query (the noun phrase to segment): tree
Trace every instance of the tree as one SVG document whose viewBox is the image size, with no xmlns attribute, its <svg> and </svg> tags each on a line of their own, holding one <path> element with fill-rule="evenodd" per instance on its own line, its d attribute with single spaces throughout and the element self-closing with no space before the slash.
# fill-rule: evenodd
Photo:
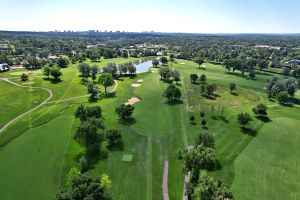
<svg viewBox="0 0 300 200">
<path fill-rule="evenodd" d="M 156 59 L 152 61 L 152 65 L 155 67 L 157 67 L 159 65 L 159 61 Z"/>
<path fill-rule="evenodd" d="M 35 69 L 40 68 L 41 64 L 40 60 L 39 60 L 35 57 L 34 56 L 30 56 L 29 58 L 28 56 L 27 63 L 29 64 L 24 67 L 29 68 Z"/>
<path fill-rule="evenodd" d="M 192 114 L 190 118 L 190 123 L 193 124 L 194 124 L 195 118 Z"/>
<path fill-rule="evenodd" d="M 109 73 L 103 73 L 103 75 L 102 73 L 98 79 L 98 83 L 104 86 L 105 90 L 105 95 L 107 92 L 107 87 L 109 87 L 113 85 L 114 84 L 114 80 L 112 75 Z"/>
<path fill-rule="evenodd" d="M 90 176 L 87 174 L 79 174 L 75 176 L 74 175 L 73 181 L 72 179 L 71 186 L 67 190 L 58 192 L 56 196 L 56 200 L 112 200 L 112 198 L 110 192 L 103 186 L 101 186 L 101 181 L 98 180 L 100 179 L 94 179 Z"/>
<path fill-rule="evenodd" d="M 97 65 L 93 65 L 91 68 L 91 75 L 93 82 L 96 80 L 98 72 L 99 72 L 99 69 Z"/>
<path fill-rule="evenodd" d="M 296 85 L 290 85 L 289 87 L 288 85 L 287 92 L 288 94 L 293 97 L 295 95 L 297 88 L 296 90 Z"/>
<path fill-rule="evenodd" d="M 202 96 L 205 96 L 207 92 L 207 87 L 205 85 L 201 85 L 200 90 Z"/>
<path fill-rule="evenodd" d="M 185 172 L 192 171 L 192 170 L 197 171 L 201 169 L 205 169 L 210 170 L 214 169 L 217 165 L 217 161 L 216 154 L 215 150 L 213 148 L 205 147 L 201 145 L 197 145 L 191 149 L 184 154 L 183 158 L 184 162 L 184 166 Z"/>
<path fill-rule="evenodd" d="M 199 78 L 200 83 L 205 84 L 207 79 L 206 75 L 205 74 L 201 74 Z"/>
<path fill-rule="evenodd" d="M 129 74 L 132 75 L 136 74 L 136 68 L 132 62 L 128 62 L 130 63 L 127 63 L 127 69 Z"/>
<path fill-rule="evenodd" d="M 205 171 L 201 171 L 200 174 L 198 181 L 194 187 L 191 196 L 191 200 L 220 200 L 233 199 L 233 197 L 232 193 L 226 186 L 222 184 L 222 182 L 214 180 L 213 178 L 209 177 Z"/>
<path fill-rule="evenodd" d="M 198 80 L 198 75 L 196 74 L 190 74 L 190 80 L 193 84 L 194 83 Z"/>
<path fill-rule="evenodd" d="M 179 148 L 178 150 L 177 148 L 176 155 L 178 160 L 182 160 L 183 159 L 184 151 L 183 149 Z"/>
<path fill-rule="evenodd" d="M 72 167 L 68 173 L 66 177 L 66 185 L 69 189 L 72 185 L 72 184 L 74 177 L 75 177 L 80 174 L 80 172 L 76 167 Z"/>
<path fill-rule="evenodd" d="M 85 63 L 80 63 L 78 66 L 79 71 L 81 74 L 81 76 L 85 79 L 89 77 L 90 77 L 91 72 L 91 68 L 90 65 L 89 65 Z"/>
<path fill-rule="evenodd" d="M 175 82 L 178 83 L 178 81 L 182 80 L 180 79 L 180 75 L 179 71 L 175 70 L 172 71 L 172 76 Z"/>
<path fill-rule="evenodd" d="M 99 93 L 99 89 L 98 89 L 97 85 L 95 85 L 92 83 L 88 83 L 87 86 L 87 90 L 88 94 L 91 94 L 90 98 L 92 101 L 96 99 L 95 98 L 98 94 Z"/>
<path fill-rule="evenodd" d="M 249 72 L 249 76 L 251 79 L 255 79 L 256 75 L 254 70 L 252 70 Z"/>
<path fill-rule="evenodd" d="M 23 73 L 20 78 L 22 82 L 23 81 L 24 82 L 28 80 L 28 75 L 24 73 Z"/>
<path fill-rule="evenodd" d="M 86 147 L 88 151 L 93 152 L 98 152 L 99 148 L 99 143 L 102 137 L 101 134 L 100 130 L 103 130 L 104 128 L 103 122 L 102 118 L 87 118 L 87 120 L 80 124 L 80 125 L 76 130 L 74 137 L 77 140 L 83 140 Z"/>
<path fill-rule="evenodd" d="M 169 59 L 171 64 L 171 67 L 174 61 L 175 61 L 174 54 L 170 54 L 169 58 L 170 57 Z"/>
<path fill-rule="evenodd" d="M 268 61 L 263 59 L 260 59 L 257 64 L 261 72 L 263 69 L 267 69 L 268 67 Z"/>
<path fill-rule="evenodd" d="M 105 67 L 103 67 L 103 73 L 110 73 L 113 77 L 116 76 L 118 69 L 117 71 L 117 67 L 115 63 L 107 63 Z"/>
<path fill-rule="evenodd" d="M 122 75 L 126 75 L 128 72 L 127 64 L 120 64 L 118 65 L 120 77 Z"/>
<path fill-rule="evenodd" d="M 63 57 L 59 57 L 57 61 L 57 63 L 58 67 L 63 68 L 67 67 L 69 62 L 69 60 L 68 59 Z"/>
<path fill-rule="evenodd" d="M 100 183 L 101 187 L 105 189 L 106 191 L 110 191 L 112 186 L 112 182 L 107 174 L 103 173 L 100 178 Z"/>
<path fill-rule="evenodd" d="M 277 97 L 278 101 L 280 104 L 284 104 L 287 103 L 287 102 L 289 99 L 288 93 L 286 91 L 282 91 L 278 93 Z"/>
<path fill-rule="evenodd" d="M 212 134 L 208 133 L 201 133 L 203 134 L 199 134 L 196 140 L 196 144 L 199 145 L 201 145 L 205 147 L 214 148 L 214 138 Z"/>
<path fill-rule="evenodd" d="M 121 133 L 119 129 L 111 129 L 106 131 L 106 135 L 105 135 L 108 141 L 110 147 L 111 146 L 112 146 L 120 143 L 122 138 L 122 137 Z"/>
<path fill-rule="evenodd" d="M 59 67 L 53 67 L 51 70 L 51 75 L 55 80 L 59 80 L 60 76 L 62 75 L 61 68 Z"/>
<path fill-rule="evenodd" d="M 250 120 L 251 122 L 252 120 L 251 116 L 247 113 L 239 113 L 237 116 L 238 123 L 242 125 L 244 129 L 245 125 L 249 124 Z"/>
<path fill-rule="evenodd" d="M 202 119 L 201 124 L 202 128 L 205 128 L 207 123 L 206 119 Z"/>
<path fill-rule="evenodd" d="M 78 106 L 76 111 L 75 113 L 75 117 L 80 119 L 81 123 L 82 123 L 88 119 L 89 118 L 102 118 L 102 111 L 100 107 L 99 106 L 87 107 L 86 107 L 82 105 L 81 105 L 79 106 Z"/>
<path fill-rule="evenodd" d="M 200 116 L 201 118 L 205 117 L 205 112 L 204 111 L 200 111 Z"/>
<path fill-rule="evenodd" d="M 215 91 L 217 90 L 217 85 L 215 84 L 208 84 L 206 89 L 207 91 L 207 95 L 209 96 L 213 96 Z"/>
<path fill-rule="evenodd" d="M 161 64 L 164 65 L 168 63 L 168 61 L 167 57 L 161 57 L 160 60 Z"/>
<path fill-rule="evenodd" d="M 135 108 L 133 108 L 135 107 L 131 105 L 127 105 L 123 104 L 119 106 L 115 109 L 115 111 L 121 119 L 126 120 L 131 119 L 132 117 L 133 112 Z"/>
<path fill-rule="evenodd" d="M 229 87 L 231 94 L 235 89 L 236 91 L 236 84 L 235 83 L 231 83 L 230 82 Z"/>
<path fill-rule="evenodd" d="M 199 57 L 197 57 L 194 62 L 198 65 L 198 68 L 200 68 L 200 67 L 204 62 L 203 58 Z"/>
<path fill-rule="evenodd" d="M 253 112 L 256 116 L 261 117 L 266 117 L 267 115 L 267 109 L 268 107 L 264 104 L 259 104 L 251 110 L 253 111 Z"/>
<path fill-rule="evenodd" d="M 51 70 L 52 68 L 48 66 L 45 66 L 43 69 L 43 74 L 48 77 L 48 80 L 51 73 Z"/>
<path fill-rule="evenodd" d="M 170 68 L 165 66 L 163 66 L 159 68 L 159 73 L 162 79 L 166 79 L 167 80 L 172 76 L 172 72 Z"/>
<path fill-rule="evenodd" d="M 176 99 L 180 99 L 181 95 L 181 93 L 179 89 L 173 85 L 169 85 L 164 92 L 163 96 L 167 98 L 169 100 L 167 101 L 172 101 Z"/>
<path fill-rule="evenodd" d="M 87 160 L 83 155 L 79 160 L 79 165 L 78 163 L 81 174 L 82 173 L 86 172 L 88 168 L 88 164 Z"/>
</svg>

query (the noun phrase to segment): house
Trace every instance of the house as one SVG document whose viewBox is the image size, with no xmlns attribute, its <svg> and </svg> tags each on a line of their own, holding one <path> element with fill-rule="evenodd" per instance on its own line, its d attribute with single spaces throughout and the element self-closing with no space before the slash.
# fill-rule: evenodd
<svg viewBox="0 0 300 200">
<path fill-rule="evenodd" d="M 276 62 L 273 61 L 271 65 L 272 68 L 291 68 L 291 65 L 286 63 Z"/>
<path fill-rule="evenodd" d="M 0 72 L 10 71 L 8 70 L 10 70 L 10 66 L 6 63 L 2 63 L 4 64 L 0 64 Z"/>
<path fill-rule="evenodd" d="M 57 56 L 48 56 L 48 60 L 51 61 L 56 61 L 60 58 Z"/>
<path fill-rule="evenodd" d="M 286 63 L 286 64 L 293 65 L 300 65 L 300 60 L 294 59 L 292 60 L 291 60 L 287 62 Z"/>
</svg>

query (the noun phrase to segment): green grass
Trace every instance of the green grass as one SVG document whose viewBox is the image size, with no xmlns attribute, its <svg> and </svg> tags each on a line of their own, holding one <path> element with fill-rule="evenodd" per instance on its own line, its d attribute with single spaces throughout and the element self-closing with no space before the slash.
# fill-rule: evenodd
<svg viewBox="0 0 300 200">
<path fill-rule="evenodd" d="M 18 87 L 4 81 L 0 81 L 0 97 L 1 95 L 0 102 L 0 127 L 4 126 L 4 125 L 17 116 L 38 105 L 45 99 L 47 98 L 49 94 L 45 91 L 40 89 L 31 89 Z"/>
<path fill-rule="evenodd" d="M 66 128 L 60 134 L 64 139 L 59 141 L 60 148 L 67 148 L 59 151 L 59 167 L 51 169 L 53 173 L 47 174 L 49 180 L 56 180 L 52 183 L 48 182 L 44 184 L 36 177 L 40 172 L 26 170 L 27 176 L 35 178 L 32 184 L 36 187 L 43 185 L 43 195 L 53 196 L 58 188 L 64 188 L 66 175 L 71 167 L 78 166 L 78 161 L 85 153 L 85 149 L 70 137 L 75 131 L 79 123 L 78 119 L 74 119 L 73 114 L 79 104 L 92 105 L 98 105 L 102 108 L 106 129 L 117 128 L 122 132 L 123 149 L 118 151 L 108 151 L 106 142 L 101 143 L 101 152 L 98 156 L 88 157 L 89 167 L 89 173 L 94 176 L 98 176 L 105 172 L 109 175 L 113 183 L 112 189 L 114 198 L 119 200 L 162 199 L 162 179 L 165 159 L 169 161 L 169 173 L 168 182 L 170 199 L 175 200 L 182 199 L 183 184 L 182 161 L 177 160 L 175 152 L 179 148 L 185 148 L 189 145 L 193 145 L 196 137 L 199 133 L 207 131 L 215 135 L 216 149 L 218 158 L 222 167 L 217 171 L 209 172 L 211 176 L 222 181 L 233 188 L 234 193 L 239 197 L 239 192 L 244 188 L 235 182 L 239 179 L 247 180 L 246 176 L 238 175 L 236 171 L 238 161 L 252 144 L 258 141 L 266 126 L 272 126 L 274 122 L 266 124 L 255 118 L 249 127 L 258 132 L 256 137 L 242 133 L 236 121 L 236 115 L 240 112 L 251 112 L 252 107 L 259 103 L 264 103 L 270 106 L 269 113 L 271 120 L 281 117 L 299 119 L 299 108 L 284 107 L 267 100 L 263 89 L 266 79 L 272 77 L 266 74 L 258 74 L 256 80 L 250 80 L 237 74 L 228 74 L 222 66 L 206 64 L 206 70 L 196 68 L 194 62 L 178 60 L 173 66 L 180 71 L 182 79 L 178 85 L 182 92 L 182 103 L 171 105 L 167 104 L 165 99 L 162 95 L 168 84 L 159 80 L 158 72 L 140 74 L 134 78 L 125 78 L 118 81 L 118 87 L 116 91 L 116 97 L 103 99 L 93 103 L 88 102 L 87 97 L 66 102 L 47 104 L 17 122 L 7 129 L 0 137 L 0 142 L 11 141 L 0 150 L 0 163 L 5 162 L 6 155 L 17 154 L 20 148 L 29 149 L 40 147 L 45 152 L 44 157 L 51 157 L 53 152 L 47 150 L 47 144 L 53 140 L 48 139 L 48 135 L 41 134 L 37 143 L 31 141 L 30 132 L 43 127 L 47 132 L 51 130 L 57 134 L 56 129 Z M 78 73 L 77 64 L 70 64 L 68 68 L 63 69 L 62 81 L 56 84 L 39 77 L 30 80 L 34 86 L 39 86 L 49 88 L 54 92 L 53 100 L 57 100 L 79 96 L 86 95 L 86 86 L 82 83 Z M 190 73 L 205 74 L 208 78 L 208 83 L 216 83 L 218 87 L 216 100 L 209 100 L 200 96 L 200 86 L 190 83 L 189 77 Z M 115 107 L 125 102 L 132 97 L 138 97 L 141 101 L 136 104 L 134 114 L 135 122 L 130 124 L 121 123 L 115 113 Z M 16 167 L 15 171 L 22 171 L 24 167 L 13 164 L 14 156 L 10 156 L 10 162 L 4 166 L 0 165 L 0 171 L 7 171 L 9 167 Z M 208 130 L 201 129 L 199 110 L 205 110 L 208 123 Z M 5 179 L 2 190 L 8 195 L 14 186 L 15 181 Z M 119 59 L 108 59 L 93 63 L 102 67 L 108 62 L 126 62 L 131 59 L 117 58 Z M 223 120 L 217 117 L 217 112 L 211 113 L 211 104 L 217 109 L 222 106 L 225 108 Z M 228 85 L 234 81 L 238 86 L 237 95 L 230 95 Z M 143 78 L 142 86 L 134 89 L 131 84 Z M 122 162 L 124 154 L 133 156 L 131 162 Z M 193 114 L 196 118 L 196 125 L 190 124 L 189 117 Z M 256 151 L 260 151 L 269 146 L 259 143 Z M 23 144 L 20 140 L 30 140 Z M 0 76 L 13 76 L 5 73 Z M 37 128 L 29 129 L 29 121 L 31 126 Z M 300 138 L 295 133 L 293 137 Z M 24 195 L 24 199 L 31 199 Z M 27 187 L 23 188 L 25 194 Z M 280 184 L 276 180 L 274 184 Z M 13 199 L 19 199 L 18 195 Z M 13 80 L 17 82 L 17 77 Z M 55 175 L 59 173 L 59 178 Z M 258 180 L 254 180 L 253 185 Z M 263 195 L 267 196 L 269 192 Z M 178 64 L 182 62 L 186 64 Z M 45 143 L 45 147 L 41 145 Z"/>
<path fill-rule="evenodd" d="M 127 162 L 131 162 L 133 158 L 133 155 L 129 154 L 124 154 L 122 158 L 122 161 Z"/>
<path fill-rule="evenodd" d="M 300 160 L 300 149 L 299 151 L 300 140 L 299 133 L 295 130 L 300 130 L 300 120 L 297 120 L 289 118 L 275 118 L 271 123 L 265 124 L 255 139 L 247 147 L 235 161 L 235 178 L 232 187 L 232 189 L 236 199 L 287 199 L 298 199 L 300 194 L 300 176 L 299 172 Z"/>
<path fill-rule="evenodd" d="M 53 199 L 57 191 L 59 185 L 66 147 L 71 135 L 70 129 L 73 123 L 73 116 L 65 115 L 54 119 L 48 123 L 39 127 L 31 129 L 15 140 L 0 151 L 1 164 L 0 177 L 1 175 L 0 186 L 1 199 L 22 199 L 41 200 L 39 199 L 49 200 Z"/>
</svg>

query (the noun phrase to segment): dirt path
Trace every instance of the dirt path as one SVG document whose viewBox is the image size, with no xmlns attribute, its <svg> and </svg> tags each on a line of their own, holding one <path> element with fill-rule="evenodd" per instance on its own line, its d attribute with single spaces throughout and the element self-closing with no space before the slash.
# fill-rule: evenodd
<svg viewBox="0 0 300 200">
<path fill-rule="evenodd" d="M 163 199 L 165 200 L 169 200 L 168 189 L 168 169 L 169 167 L 168 160 L 165 160 L 164 168 L 163 181 L 162 187 L 163 193 Z"/>
<path fill-rule="evenodd" d="M 9 126 L 13 123 L 27 114 L 28 114 L 37 109 L 48 102 L 53 96 L 53 94 L 51 90 L 46 88 L 40 87 L 36 87 L 26 86 L 20 85 L 11 81 L 7 78 L 0 78 L 0 80 L 5 81 L 16 86 L 25 88 L 40 89 L 45 90 L 49 93 L 49 97 L 40 104 L 26 112 L 16 117 L 10 121 L 0 129 L 0 133 L 1 133 Z"/>
</svg>

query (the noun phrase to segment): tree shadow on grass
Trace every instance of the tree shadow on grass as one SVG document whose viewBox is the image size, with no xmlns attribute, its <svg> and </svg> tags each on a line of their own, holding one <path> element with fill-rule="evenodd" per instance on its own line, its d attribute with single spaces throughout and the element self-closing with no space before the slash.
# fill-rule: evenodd
<svg viewBox="0 0 300 200">
<path fill-rule="evenodd" d="M 268 98 L 268 99 L 270 102 L 274 102 L 276 101 L 272 98 Z"/>
<path fill-rule="evenodd" d="M 235 96 L 239 96 L 240 95 L 236 92 L 230 92 L 231 95 Z"/>
<path fill-rule="evenodd" d="M 270 117 L 265 116 L 256 116 L 254 117 L 261 121 L 265 123 L 268 123 L 273 121 L 269 118 Z"/>
<path fill-rule="evenodd" d="M 174 105 L 183 104 L 183 101 L 179 99 L 172 99 L 174 100 L 170 100 L 166 101 L 166 104 L 173 106 Z"/>
<path fill-rule="evenodd" d="M 300 99 L 296 98 L 292 98 L 293 103 L 297 105 L 300 105 Z"/>
<path fill-rule="evenodd" d="M 161 78 L 160 80 L 165 83 L 170 84 L 172 84 L 173 81 L 171 79 L 167 79 Z"/>
<path fill-rule="evenodd" d="M 228 123 L 229 123 L 229 122 L 228 118 L 227 120 L 225 116 L 219 116 L 219 120 L 220 118 L 223 122 Z"/>
<path fill-rule="evenodd" d="M 51 78 L 45 77 L 47 78 L 43 78 L 43 80 L 51 82 L 52 84 L 56 84 L 62 82 L 62 80 L 61 79 L 57 79 Z"/>
<path fill-rule="evenodd" d="M 245 127 L 241 127 L 241 132 L 250 136 L 254 136 L 253 137 L 257 135 L 257 131 L 253 129 Z"/>
<path fill-rule="evenodd" d="M 111 144 L 107 145 L 107 149 L 111 151 L 123 151 L 124 149 L 124 145 L 123 141 L 119 141 L 119 142 L 115 144 Z"/>
<path fill-rule="evenodd" d="M 130 118 L 126 119 L 120 119 L 119 118 L 118 123 L 123 125 L 126 126 L 130 126 L 136 123 L 136 120 L 133 118 Z"/>
<path fill-rule="evenodd" d="M 98 152 L 92 152 L 88 151 L 85 156 L 88 162 L 88 169 L 94 169 L 95 165 L 99 162 L 97 161 L 103 160 L 108 158 L 108 153 L 107 151 L 103 151 L 99 150 Z"/>
</svg>

